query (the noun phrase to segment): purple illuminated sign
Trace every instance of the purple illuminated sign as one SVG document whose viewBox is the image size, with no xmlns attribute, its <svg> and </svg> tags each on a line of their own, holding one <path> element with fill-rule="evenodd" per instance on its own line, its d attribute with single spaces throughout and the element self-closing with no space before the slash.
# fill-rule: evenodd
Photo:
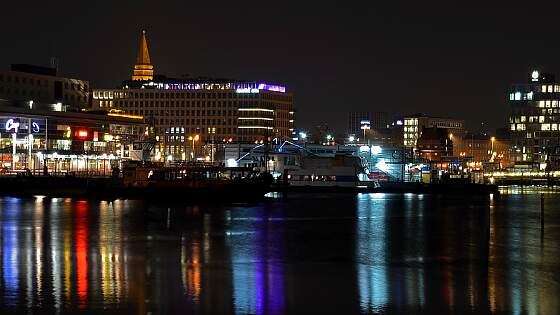
<svg viewBox="0 0 560 315">
<path fill-rule="evenodd" d="M 285 87 L 277 85 L 270 85 L 265 83 L 261 83 L 258 85 L 258 89 L 261 90 L 265 90 L 278 92 L 285 93 L 286 91 Z"/>
<path fill-rule="evenodd" d="M 224 90 L 249 91 L 252 93 L 257 93 L 256 90 L 264 90 L 276 92 L 285 93 L 286 89 L 284 86 L 274 85 L 263 83 L 247 82 L 243 83 L 237 82 L 232 82 L 230 83 L 150 83 L 150 86 L 155 86 L 159 89 L 170 90 Z"/>
</svg>

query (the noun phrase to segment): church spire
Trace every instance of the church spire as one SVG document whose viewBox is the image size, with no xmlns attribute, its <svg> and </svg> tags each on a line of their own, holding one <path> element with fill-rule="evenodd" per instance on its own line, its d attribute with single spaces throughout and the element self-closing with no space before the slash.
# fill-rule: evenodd
<svg viewBox="0 0 560 315">
<path fill-rule="evenodd" d="M 154 67 L 151 63 L 150 55 L 149 53 L 146 32 L 145 30 L 142 30 L 140 45 L 137 56 L 136 61 L 133 72 L 132 80 L 139 80 L 146 81 L 153 80 Z"/>
</svg>

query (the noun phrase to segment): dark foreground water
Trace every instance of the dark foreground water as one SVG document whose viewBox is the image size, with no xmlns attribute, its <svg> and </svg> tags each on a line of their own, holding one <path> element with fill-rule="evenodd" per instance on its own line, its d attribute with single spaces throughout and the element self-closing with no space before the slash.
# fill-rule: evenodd
<svg viewBox="0 0 560 315">
<path fill-rule="evenodd" d="M 42 198 L 28 199 L 0 198 L 0 314 L 21 313 L 52 314 L 60 313 L 121 314 L 293 314 L 423 313 L 428 314 L 465 313 L 560 314 L 560 195 L 547 195 L 545 201 L 546 216 L 544 236 L 540 228 L 540 200 L 538 195 L 512 195 L 493 198 L 461 197 L 450 198 L 421 195 L 360 194 L 356 195 L 292 195 L 287 199 L 269 199 L 259 204 L 203 205 L 196 206 L 147 204 L 141 201 L 118 200 L 113 202 Z"/>
</svg>

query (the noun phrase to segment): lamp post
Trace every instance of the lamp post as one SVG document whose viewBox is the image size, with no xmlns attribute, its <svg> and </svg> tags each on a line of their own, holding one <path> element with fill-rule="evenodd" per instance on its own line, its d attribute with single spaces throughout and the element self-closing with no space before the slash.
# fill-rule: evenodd
<svg viewBox="0 0 560 315">
<path fill-rule="evenodd" d="M 196 135 L 188 137 L 188 140 L 192 141 L 192 148 L 191 155 L 191 159 L 194 160 L 195 152 L 195 141 L 197 141 L 199 140 L 199 136 L 197 133 Z"/>
</svg>

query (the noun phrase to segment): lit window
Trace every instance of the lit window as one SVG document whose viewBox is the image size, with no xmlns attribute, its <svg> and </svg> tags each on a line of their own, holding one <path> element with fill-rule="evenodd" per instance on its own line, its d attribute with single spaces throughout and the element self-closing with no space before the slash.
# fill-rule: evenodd
<svg viewBox="0 0 560 315">
<path fill-rule="evenodd" d="M 551 130 L 556 131 L 558 130 L 558 124 L 551 124 Z"/>
<path fill-rule="evenodd" d="M 552 85 L 548 85 L 548 92 L 551 93 L 553 92 L 553 86 Z"/>
<path fill-rule="evenodd" d="M 539 105 L 537 105 L 541 108 L 544 108 L 545 106 L 545 101 L 541 100 L 540 102 L 539 100 Z"/>
<path fill-rule="evenodd" d="M 551 102 L 552 101 L 548 100 L 546 101 L 545 102 L 546 107 L 545 105 L 545 107 L 550 108 L 551 104 Z"/>
<path fill-rule="evenodd" d="M 528 94 L 527 92 L 527 100 L 532 100 L 533 98 L 533 92 L 529 92 Z"/>
<path fill-rule="evenodd" d="M 552 103 L 552 107 L 558 107 L 558 101 L 557 100 L 553 100 Z"/>
<path fill-rule="evenodd" d="M 520 119 L 521 122 L 526 122 L 526 116 L 521 116 Z"/>
<path fill-rule="evenodd" d="M 521 92 L 515 92 L 515 100 L 521 100 Z"/>
<path fill-rule="evenodd" d="M 514 131 L 515 131 L 515 128 L 516 130 L 515 124 L 511 124 L 511 130 Z"/>
<path fill-rule="evenodd" d="M 544 93 L 546 93 L 547 88 L 546 85 L 542 85 L 542 87 L 541 91 Z"/>
<path fill-rule="evenodd" d="M 541 124 L 541 130 L 546 131 L 552 130 L 551 129 L 551 124 Z"/>
<path fill-rule="evenodd" d="M 545 119 L 545 116 L 539 116 L 539 123 L 543 123 Z"/>
</svg>

